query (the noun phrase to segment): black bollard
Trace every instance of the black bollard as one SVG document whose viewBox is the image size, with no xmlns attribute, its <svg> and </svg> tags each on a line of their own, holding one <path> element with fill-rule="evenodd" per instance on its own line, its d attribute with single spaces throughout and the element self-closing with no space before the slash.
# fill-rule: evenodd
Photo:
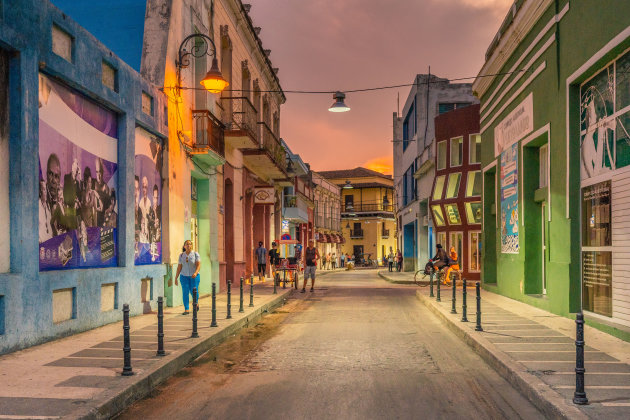
<svg viewBox="0 0 630 420">
<path fill-rule="evenodd" d="M 198 305 L 197 289 L 193 287 L 193 306 L 192 327 L 192 331 L 191 338 L 198 338 L 199 336 L 197 330 L 197 303 Z"/>
<path fill-rule="evenodd" d="M 240 298 L 239 313 L 243 313 L 244 311 L 243 305 L 244 301 L 243 296 L 243 286 L 244 280 L 242 276 L 240 279 Z"/>
<path fill-rule="evenodd" d="M 480 286 L 480 282 L 476 282 L 476 309 L 477 307 L 476 316 L 476 322 L 475 331 L 483 331 L 481 324 L 481 305 Z"/>
<path fill-rule="evenodd" d="M 211 303 L 212 301 L 211 310 L 212 319 L 211 322 L 211 327 L 217 327 L 216 312 L 216 283 L 212 283 L 212 292 Z"/>
<path fill-rule="evenodd" d="M 574 404 L 580 405 L 584 405 L 588 404 L 588 400 L 586 396 L 585 389 L 584 344 L 585 346 L 584 335 L 584 324 L 583 313 L 581 312 L 576 314 L 576 339 L 575 343 L 576 347 L 576 366 L 575 370 L 576 374 L 576 387 L 573 399 Z"/>
<path fill-rule="evenodd" d="M 433 286 L 434 288 L 433 282 L 434 274 L 433 271 L 430 275 L 430 297 L 434 297 L 434 293 Z"/>
<path fill-rule="evenodd" d="M 452 291 L 452 304 L 451 313 L 453 314 L 457 314 L 456 307 L 456 282 L 453 275 L 451 275 Z"/>
<path fill-rule="evenodd" d="M 277 294 L 277 282 L 279 278 L 277 273 L 276 273 L 273 279 L 273 280 L 274 285 L 273 294 Z"/>
<path fill-rule="evenodd" d="M 228 280 L 227 283 L 227 314 L 226 319 L 230 319 L 232 318 L 231 311 L 231 280 Z"/>
<path fill-rule="evenodd" d="M 157 356 L 165 356 L 164 343 L 163 319 L 163 297 L 159 296 L 157 301 L 158 307 L 158 311 L 157 315 L 158 321 L 158 333 L 157 331 L 158 343 Z"/>
<path fill-rule="evenodd" d="M 129 312 L 129 305 L 124 303 L 123 308 L 123 328 L 124 342 L 123 346 L 124 362 L 122 376 L 130 376 L 134 374 L 131 364 L 131 354 L 130 339 Z"/>
<path fill-rule="evenodd" d="M 462 317 L 461 322 L 468 322 L 467 315 L 467 282 L 465 278 L 463 280 L 462 305 Z"/>
<path fill-rule="evenodd" d="M 254 305 L 254 291 L 253 287 L 254 277 L 252 274 L 251 278 L 250 287 L 250 300 L 249 307 L 253 307 Z"/>
<path fill-rule="evenodd" d="M 441 302 L 441 295 L 440 290 L 441 290 L 440 286 L 441 280 L 438 272 L 437 283 L 437 293 L 436 300 L 437 302 Z"/>
<path fill-rule="evenodd" d="M 284 269 L 283 272 L 283 289 L 286 289 L 286 269 Z"/>
</svg>

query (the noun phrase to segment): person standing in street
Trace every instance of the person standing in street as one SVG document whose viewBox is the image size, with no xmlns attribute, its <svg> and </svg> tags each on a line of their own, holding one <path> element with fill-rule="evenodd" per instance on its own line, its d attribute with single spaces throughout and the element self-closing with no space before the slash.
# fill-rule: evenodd
<svg viewBox="0 0 630 420">
<path fill-rule="evenodd" d="M 336 253 L 333 253 L 331 258 L 332 268 L 334 271 L 336 268 L 336 259 L 337 261 Z"/>
<path fill-rule="evenodd" d="M 272 241 L 272 250 L 269 251 L 269 257 L 270 267 L 272 278 L 276 279 L 275 278 L 276 269 L 280 263 L 280 254 L 278 249 L 277 248 L 278 244 L 274 241 L 273 243 Z"/>
<path fill-rule="evenodd" d="M 179 257 L 178 266 L 175 278 L 175 285 L 178 286 L 178 279 L 181 273 L 181 279 L 183 296 L 184 310 L 183 315 L 189 315 L 189 296 L 191 296 L 195 287 L 199 293 L 199 288 L 200 278 L 199 274 L 200 268 L 200 257 L 198 253 L 192 250 L 192 241 L 186 240 L 183 247 L 182 252 Z"/>
<path fill-rule="evenodd" d="M 394 255 L 392 248 L 390 246 L 390 251 L 388 257 L 388 271 L 391 272 L 393 271 Z"/>
<path fill-rule="evenodd" d="M 340 255 L 340 268 L 344 268 L 345 266 L 345 255 L 346 254 L 342 253 Z"/>
<path fill-rule="evenodd" d="M 259 240 L 258 246 L 255 250 L 255 254 L 257 261 L 257 265 L 259 281 L 264 282 L 266 270 L 267 253 L 267 249 L 263 246 L 263 242 Z"/>
<path fill-rule="evenodd" d="M 397 260 L 397 271 L 401 273 L 403 261 L 403 256 L 401 251 L 399 250 L 398 249 Z"/>
<path fill-rule="evenodd" d="M 317 260 L 320 259 L 318 250 L 314 246 L 314 242 L 311 238 L 308 242 L 308 246 L 304 253 L 305 261 L 304 280 L 303 287 L 300 293 L 305 293 L 309 277 L 311 278 L 311 287 L 310 291 L 313 292 L 314 290 L 315 277 L 317 264 Z"/>
</svg>

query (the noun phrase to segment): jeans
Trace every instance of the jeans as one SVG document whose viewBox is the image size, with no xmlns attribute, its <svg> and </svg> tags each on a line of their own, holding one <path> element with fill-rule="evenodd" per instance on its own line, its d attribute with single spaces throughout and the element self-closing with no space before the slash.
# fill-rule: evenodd
<svg viewBox="0 0 630 420">
<path fill-rule="evenodd" d="M 393 270 L 393 262 L 389 262 L 388 265 L 389 263 L 389 272 L 392 272 Z"/>
<path fill-rule="evenodd" d="M 182 295 L 185 310 L 188 311 L 189 309 L 189 295 L 192 296 L 193 288 L 197 288 L 197 296 L 199 296 L 199 291 L 200 275 L 198 274 L 194 279 L 190 276 L 186 276 L 180 275 L 180 280 L 182 288 L 183 296 Z"/>
</svg>

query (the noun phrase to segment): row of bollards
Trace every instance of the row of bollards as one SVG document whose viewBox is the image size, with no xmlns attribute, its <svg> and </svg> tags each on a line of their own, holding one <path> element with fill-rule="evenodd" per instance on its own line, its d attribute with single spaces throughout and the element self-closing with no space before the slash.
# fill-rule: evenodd
<svg viewBox="0 0 630 420">
<path fill-rule="evenodd" d="M 131 364 L 130 326 L 129 319 L 129 304 L 123 304 L 123 367 L 122 376 L 130 376 L 134 374 Z M 163 356 L 167 355 L 164 349 L 164 316 L 163 307 L 164 301 L 162 295 L 157 298 L 157 317 L 158 321 L 157 330 L 157 356 Z M 193 295 L 192 328 L 191 338 L 198 338 L 198 297 L 197 288 L 193 288 L 192 295 Z M 212 282 L 211 313 L 212 317 L 210 327 L 218 327 L 216 316 L 216 284 Z M 231 286 L 232 280 L 227 280 L 227 315 L 226 319 L 231 319 Z M 239 312 L 244 312 L 243 303 L 243 282 L 244 280 L 241 276 L 240 283 L 240 303 Z M 254 307 L 254 292 L 253 283 L 254 277 L 252 274 L 250 284 L 250 307 Z M 274 283 L 274 293 L 277 293 L 276 288 Z"/>
<path fill-rule="evenodd" d="M 481 324 L 481 305 L 480 282 L 475 282 L 476 290 L 476 322 L 475 331 L 483 331 Z M 462 317 L 461 322 L 468 322 L 467 315 L 467 281 L 464 277 L 462 280 Z M 456 303 L 456 282 L 454 272 L 451 277 L 452 287 L 452 304 L 450 313 L 457 314 Z M 437 290 L 436 301 L 441 303 L 441 282 L 438 278 L 437 285 Z M 434 284 L 433 280 L 435 275 L 431 273 L 429 282 L 430 288 L 430 297 L 434 297 L 433 288 Z"/>
</svg>

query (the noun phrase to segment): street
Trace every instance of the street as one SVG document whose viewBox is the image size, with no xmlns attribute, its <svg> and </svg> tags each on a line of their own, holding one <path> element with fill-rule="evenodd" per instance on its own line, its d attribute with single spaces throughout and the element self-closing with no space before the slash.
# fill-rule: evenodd
<svg viewBox="0 0 630 420">
<path fill-rule="evenodd" d="M 119 419 L 152 418 L 219 418 L 223 419 L 268 418 L 357 418 L 470 418 L 542 418 L 537 409 L 485 363 L 463 342 L 456 337 L 415 298 L 416 287 L 393 285 L 382 280 L 371 269 L 329 274 L 318 279 L 314 293 L 294 293 L 285 306 L 263 318 L 259 324 L 243 330 L 209 352 L 161 386 L 149 397 L 136 403 L 120 415 Z"/>
</svg>

